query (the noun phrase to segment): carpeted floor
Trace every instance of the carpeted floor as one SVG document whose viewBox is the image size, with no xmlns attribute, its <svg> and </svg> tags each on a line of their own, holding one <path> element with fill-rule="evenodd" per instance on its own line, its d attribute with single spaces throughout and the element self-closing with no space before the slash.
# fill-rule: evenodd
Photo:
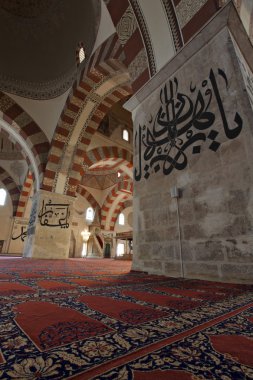
<svg viewBox="0 0 253 380">
<path fill-rule="evenodd" d="M 35 259 L 0 259 L 0 379 L 66 379 L 83 380 L 87 379 L 184 380 L 204 380 L 211 379 L 226 380 L 253 379 L 253 286 L 230 284 L 197 280 L 185 280 L 134 272 L 130 272 L 131 262 L 107 259 L 33 260 Z"/>
</svg>

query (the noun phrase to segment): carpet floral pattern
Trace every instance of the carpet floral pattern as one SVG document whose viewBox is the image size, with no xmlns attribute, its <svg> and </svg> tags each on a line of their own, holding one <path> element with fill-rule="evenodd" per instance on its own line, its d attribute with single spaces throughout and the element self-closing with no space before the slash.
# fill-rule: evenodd
<svg viewBox="0 0 253 380">
<path fill-rule="evenodd" d="M 130 272 L 130 263 L 108 259 L 102 260 L 55 260 L 0 259 L 0 379 L 6 380 L 15 379 L 73 379 L 77 380 L 94 379 L 148 380 L 155 379 L 201 380 L 212 379 L 226 380 L 241 379 L 253 379 L 253 286 L 194 280 L 178 279 L 141 273 Z"/>
</svg>

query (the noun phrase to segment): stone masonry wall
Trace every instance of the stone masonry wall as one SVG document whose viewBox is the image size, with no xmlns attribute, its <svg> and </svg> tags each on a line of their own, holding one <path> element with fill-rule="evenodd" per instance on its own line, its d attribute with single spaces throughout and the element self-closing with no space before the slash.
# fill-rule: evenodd
<svg viewBox="0 0 253 380">
<path fill-rule="evenodd" d="M 248 76 L 248 86 L 243 77 L 241 64 L 238 60 L 238 49 L 230 32 L 228 22 L 219 28 L 216 19 L 216 26 L 208 25 L 189 46 L 171 61 L 168 69 L 161 72 L 163 84 L 157 75 L 153 80 L 160 85 L 136 108 L 134 124 L 135 128 L 134 211 L 134 254 L 133 269 L 171 276 L 184 276 L 188 278 L 201 278 L 228 281 L 253 281 L 253 115 L 247 91 L 251 84 Z M 180 198 L 171 198 L 170 191 L 175 185 L 180 191 Z M 240 33 L 238 41 L 243 40 L 243 30 L 239 26 L 234 33 Z M 252 51 L 247 58 L 249 66 L 253 67 Z M 182 250 L 183 272 L 181 272 L 180 245 Z M 201 46 L 201 33 L 207 42 Z M 178 220 L 177 201 L 179 213 Z"/>
</svg>

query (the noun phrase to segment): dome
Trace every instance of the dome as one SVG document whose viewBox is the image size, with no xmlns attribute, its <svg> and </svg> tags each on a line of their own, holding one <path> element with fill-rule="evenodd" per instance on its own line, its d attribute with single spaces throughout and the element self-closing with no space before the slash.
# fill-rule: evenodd
<svg viewBox="0 0 253 380">
<path fill-rule="evenodd" d="M 48 99 L 58 96 L 66 91 L 76 79 L 79 71 L 85 64 L 85 59 L 82 64 L 78 66 L 78 49 L 83 45 L 87 59 L 90 55 L 95 42 L 100 16 L 100 2 L 96 0 L 25 0 L 21 1 L 17 0 L 0 0 L 0 40 L 2 56 L 0 63 L 0 76 L 1 90 L 34 99 Z"/>
</svg>

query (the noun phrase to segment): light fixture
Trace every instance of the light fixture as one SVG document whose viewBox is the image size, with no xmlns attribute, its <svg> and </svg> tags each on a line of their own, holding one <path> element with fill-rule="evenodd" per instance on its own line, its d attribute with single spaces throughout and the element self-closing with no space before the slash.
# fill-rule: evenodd
<svg viewBox="0 0 253 380">
<path fill-rule="evenodd" d="M 177 187 L 178 186 L 175 186 L 171 188 L 170 191 L 171 198 L 179 198 L 180 195 L 179 190 Z"/>
</svg>

